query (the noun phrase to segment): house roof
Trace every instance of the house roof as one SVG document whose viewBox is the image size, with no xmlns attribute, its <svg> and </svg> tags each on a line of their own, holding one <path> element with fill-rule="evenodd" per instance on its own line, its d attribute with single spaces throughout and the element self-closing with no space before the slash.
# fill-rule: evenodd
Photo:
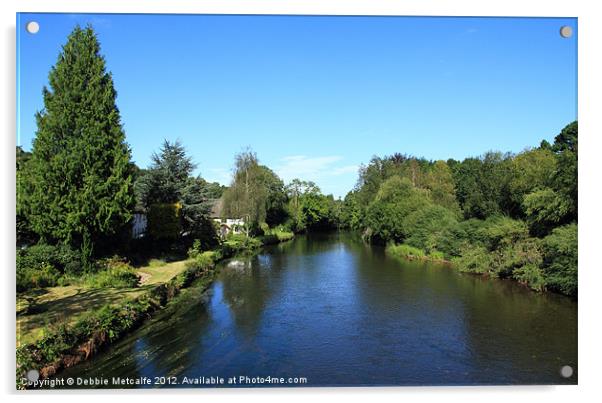
<svg viewBox="0 0 602 403">
<path fill-rule="evenodd" d="M 211 203 L 211 208 L 210 212 L 211 218 L 222 218 L 223 214 L 224 207 L 224 203 L 223 198 L 218 198 L 220 199 L 214 199 Z"/>
</svg>

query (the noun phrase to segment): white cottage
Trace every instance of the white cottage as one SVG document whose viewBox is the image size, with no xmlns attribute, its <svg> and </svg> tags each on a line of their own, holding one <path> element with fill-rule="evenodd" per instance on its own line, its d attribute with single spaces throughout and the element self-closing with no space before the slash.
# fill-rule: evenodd
<svg viewBox="0 0 602 403">
<path fill-rule="evenodd" d="M 223 198 L 219 198 L 221 199 L 214 200 L 211 210 L 211 217 L 214 222 L 219 226 L 219 235 L 224 238 L 231 233 L 236 234 L 243 233 L 245 222 L 243 218 L 238 218 L 226 217 L 224 213 L 223 202 Z"/>
</svg>

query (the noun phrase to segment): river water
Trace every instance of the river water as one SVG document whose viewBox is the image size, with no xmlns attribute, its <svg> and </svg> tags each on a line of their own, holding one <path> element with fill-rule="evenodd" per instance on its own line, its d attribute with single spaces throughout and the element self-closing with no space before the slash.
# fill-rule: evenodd
<svg viewBox="0 0 602 403">
<path fill-rule="evenodd" d="M 158 315 L 136 331 L 91 360 L 62 372 L 59 377 L 174 377 L 181 387 L 182 379 L 225 378 L 227 386 L 267 386 L 252 382 L 255 377 L 278 377 L 294 386 L 425 385 L 536 384 L 577 383 L 577 372 L 569 380 L 560 376 L 560 368 L 567 364 L 577 369 L 577 303 L 563 296 L 534 293 L 513 282 L 462 274 L 442 264 L 402 261 L 386 256 L 382 247 L 366 245 L 350 233 L 302 235 L 289 242 L 269 247 L 257 256 L 223 262 L 216 280 L 206 293 L 194 287 L 186 292 L 181 301 Z M 241 384 L 227 385 L 228 377 L 249 377 Z"/>
</svg>

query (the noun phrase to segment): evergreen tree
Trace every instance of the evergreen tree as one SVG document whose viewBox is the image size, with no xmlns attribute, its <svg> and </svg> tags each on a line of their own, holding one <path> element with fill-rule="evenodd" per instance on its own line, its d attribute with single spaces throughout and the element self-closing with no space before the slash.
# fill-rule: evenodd
<svg viewBox="0 0 602 403">
<path fill-rule="evenodd" d="M 85 261 L 89 261 L 97 246 L 102 245 L 110 247 L 109 239 L 126 227 L 131 218 L 134 201 L 130 160 L 130 153 L 120 121 L 120 113 L 115 103 L 116 95 L 111 74 L 105 71 L 105 60 L 100 54 L 100 44 L 91 26 L 83 29 L 77 25 L 70 35 L 48 77 L 50 88 L 43 88 L 44 109 L 36 114 L 37 132 L 27 170 L 19 182 L 18 195 L 25 206 L 26 214 L 33 230 L 46 242 L 65 242 L 82 250 Z"/>
<path fill-rule="evenodd" d="M 135 185 L 137 198 L 139 206 L 151 213 L 149 217 L 149 225 L 153 225 L 153 218 L 164 220 L 166 205 L 178 205 L 181 212 L 177 233 L 172 236 L 178 238 L 180 231 L 194 238 L 201 239 L 203 246 L 211 246 L 216 242 L 213 226 L 209 217 L 210 209 L 208 186 L 207 182 L 200 177 L 195 178 L 191 176 L 196 166 L 191 157 L 187 155 L 186 149 L 179 141 L 171 142 L 165 140 L 159 153 L 152 154 L 152 166 L 138 178 Z M 158 214 L 153 214 L 152 209 L 158 207 L 162 209 Z"/>
<path fill-rule="evenodd" d="M 26 245 L 35 243 L 38 238 L 35 233 L 31 230 L 31 226 L 26 215 L 26 207 L 24 204 L 24 197 L 21 197 L 23 192 L 18 185 L 17 189 L 16 212 L 16 241 L 17 245 Z M 16 146 L 16 184 L 22 184 L 23 182 L 25 168 L 31 157 L 31 153 L 23 150 L 21 146 Z"/>
<path fill-rule="evenodd" d="M 162 146 L 159 154 L 155 153 L 152 156 L 152 164 L 150 168 L 136 183 L 136 190 L 140 202 L 146 209 L 153 204 L 166 203 L 175 203 L 182 200 L 184 187 L 188 186 L 189 177 L 196 167 L 191 158 L 186 154 L 186 150 L 182 144 L 178 141 L 171 143 L 166 139 Z"/>
</svg>

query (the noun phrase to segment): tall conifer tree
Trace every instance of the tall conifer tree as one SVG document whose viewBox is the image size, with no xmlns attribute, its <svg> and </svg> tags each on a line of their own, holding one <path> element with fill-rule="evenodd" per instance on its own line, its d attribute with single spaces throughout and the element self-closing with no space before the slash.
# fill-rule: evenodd
<svg viewBox="0 0 602 403">
<path fill-rule="evenodd" d="M 48 77 L 50 88 L 43 88 L 44 109 L 36 114 L 37 131 L 26 175 L 19 183 L 19 193 L 34 231 L 46 242 L 64 242 L 81 249 L 87 262 L 99 246 L 124 229 L 131 218 L 134 202 L 130 161 L 130 153 L 120 121 L 120 113 L 115 103 L 116 95 L 111 74 L 105 71 L 105 60 L 100 54 L 100 45 L 94 31 L 90 26 L 83 29 L 77 25 L 70 35 Z"/>
</svg>

